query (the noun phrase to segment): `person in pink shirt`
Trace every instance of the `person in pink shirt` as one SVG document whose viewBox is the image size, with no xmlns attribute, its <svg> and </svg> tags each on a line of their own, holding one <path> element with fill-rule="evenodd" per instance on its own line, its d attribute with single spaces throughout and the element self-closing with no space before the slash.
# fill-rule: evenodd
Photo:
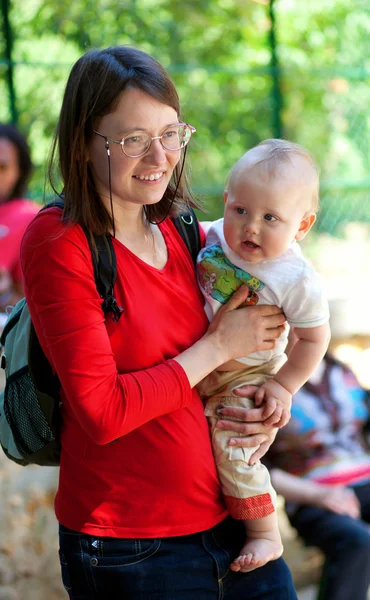
<svg viewBox="0 0 370 600">
<path fill-rule="evenodd" d="M 29 149 L 26 139 L 12 124 L 0 124 L 0 311 L 4 309 L 6 305 L 13 304 L 23 296 L 23 287 L 19 253 L 21 240 L 28 225 L 40 208 L 38 204 L 24 198 L 27 183 L 32 171 L 32 163 Z"/>
</svg>

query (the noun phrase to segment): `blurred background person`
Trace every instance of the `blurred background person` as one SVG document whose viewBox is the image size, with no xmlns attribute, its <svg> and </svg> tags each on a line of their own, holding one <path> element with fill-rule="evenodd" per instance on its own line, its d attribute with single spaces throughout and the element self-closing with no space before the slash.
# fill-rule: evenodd
<svg viewBox="0 0 370 600">
<path fill-rule="evenodd" d="M 19 257 L 21 240 L 25 230 L 32 219 L 39 209 L 39 205 L 25 198 L 26 188 L 33 167 L 28 144 L 26 139 L 12 124 L 0 124 L 0 311 L 4 310 L 7 305 L 16 303 L 23 295 L 22 276 Z"/>
<path fill-rule="evenodd" d="M 268 458 L 272 481 L 277 492 L 284 496 L 289 520 L 307 546 L 318 546 L 326 556 L 319 588 L 318 599 L 323 600 L 366 600 L 370 579 L 370 456 L 366 427 L 369 423 L 369 393 L 361 387 L 352 371 L 328 353 L 313 376 L 293 397 L 291 419 L 287 426 L 279 431 L 275 442 L 268 453 Z"/>
</svg>

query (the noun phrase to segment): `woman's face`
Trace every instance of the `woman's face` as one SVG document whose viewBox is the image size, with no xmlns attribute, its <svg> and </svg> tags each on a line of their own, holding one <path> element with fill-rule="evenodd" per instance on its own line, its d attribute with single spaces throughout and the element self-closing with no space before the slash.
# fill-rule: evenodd
<svg viewBox="0 0 370 600">
<path fill-rule="evenodd" d="M 20 176 L 19 160 L 17 147 L 10 141 L 6 138 L 0 138 L 0 202 L 9 199 L 16 184 Z"/>
<path fill-rule="evenodd" d="M 149 149 L 144 155 L 137 158 L 128 157 L 123 153 L 120 145 L 109 143 L 111 165 L 112 195 L 114 203 L 118 204 L 123 208 L 132 209 L 156 203 L 161 200 L 171 178 L 174 169 L 179 160 L 181 151 L 168 151 L 163 148 L 159 140 L 153 140 Z M 119 141 L 132 132 L 139 131 L 146 131 L 151 137 L 160 136 L 168 126 L 179 122 L 176 110 L 169 106 L 161 103 L 139 89 L 131 88 L 123 92 L 114 111 L 102 117 L 96 124 L 95 130 L 111 139 Z M 108 207 L 109 197 L 108 164 L 104 138 L 94 134 L 89 147 L 89 159 L 91 163 L 95 185 L 104 202 Z"/>
</svg>

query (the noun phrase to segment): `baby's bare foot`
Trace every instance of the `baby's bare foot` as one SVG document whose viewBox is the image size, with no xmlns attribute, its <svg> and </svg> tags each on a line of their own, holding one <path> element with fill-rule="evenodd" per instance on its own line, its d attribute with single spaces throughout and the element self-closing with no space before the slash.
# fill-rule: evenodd
<svg viewBox="0 0 370 600">
<path fill-rule="evenodd" d="M 278 559 L 282 555 L 283 547 L 279 540 L 261 539 L 254 539 L 247 542 L 243 547 L 238 557 L 230 564 L 230 569 L 236 572 L 248 572 L 261 567 L 270 561 Z"/>
</svg>

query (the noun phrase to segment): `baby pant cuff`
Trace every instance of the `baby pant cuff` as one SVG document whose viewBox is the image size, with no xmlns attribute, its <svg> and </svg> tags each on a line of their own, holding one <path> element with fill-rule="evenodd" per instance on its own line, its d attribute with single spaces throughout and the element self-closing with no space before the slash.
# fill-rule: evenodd
<svg viewBox="0 0 370 600">
<path fill-rule="evenodd" d="M 264 494 L 246 498 L 237 498 L 224 495 L 224 497 L 229 513 L 234 519 L 241 520 L 252 520 L 265 517 L 274 512 L 275 508 L 270 493 Z"/>
</svg>

